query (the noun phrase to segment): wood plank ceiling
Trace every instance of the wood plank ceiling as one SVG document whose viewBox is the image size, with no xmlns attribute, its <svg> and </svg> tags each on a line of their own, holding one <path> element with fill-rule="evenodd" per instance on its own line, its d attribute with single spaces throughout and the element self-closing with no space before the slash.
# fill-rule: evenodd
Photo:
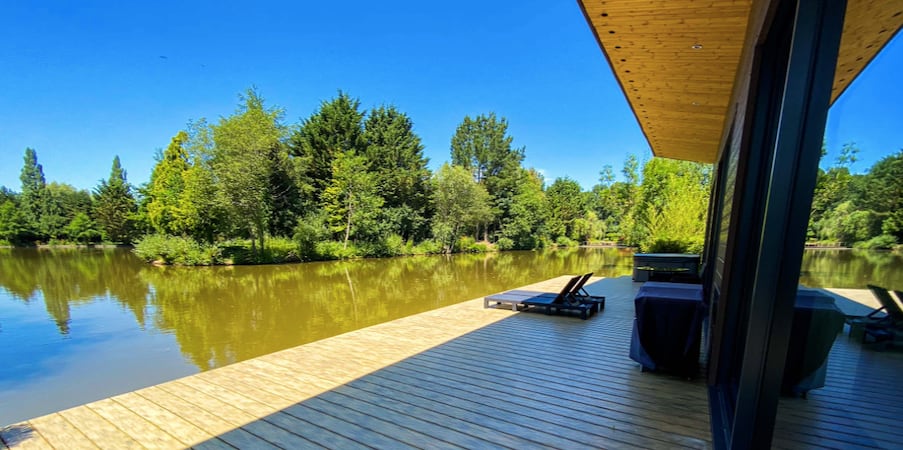
<svg viewBox="0 0 903 450">
<path fill-rule="evenodd" d="M 742 54 L 751 0 L 578 0 L 591 27 L 655 155 L 664 157 L 712 163 L 717 156 L 736 73 Z M 836 99 L 903 25 L 903 2 L 883 0 L 849 0 L 832 100 Z"/>
</svg>

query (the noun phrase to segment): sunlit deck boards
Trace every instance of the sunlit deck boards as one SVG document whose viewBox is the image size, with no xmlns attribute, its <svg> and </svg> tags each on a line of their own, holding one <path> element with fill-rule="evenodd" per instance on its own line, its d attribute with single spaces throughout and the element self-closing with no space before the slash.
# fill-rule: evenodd
<svg viewBox="0 0 903 450">
<path fill-rule="evenodd" d="M 484 308 L 480 299 L 383 324 L 35 419 L 6 428 L 2 438 L 13 448 L 82 448 L 277 447 L 444 447 L 557 448 L 708 447 L 709 430 L 706 395 L 701 381 L 689 383 L 678 378 L 642 373 L 627 356 L 635 287 L 627 278 L 604 280 L 589 286 L 590 292 L 608 296 L 605 312 L 586 319 Z M 528 288 L 558 291 L 566 278 L 558 278 Z"/>
</svg>

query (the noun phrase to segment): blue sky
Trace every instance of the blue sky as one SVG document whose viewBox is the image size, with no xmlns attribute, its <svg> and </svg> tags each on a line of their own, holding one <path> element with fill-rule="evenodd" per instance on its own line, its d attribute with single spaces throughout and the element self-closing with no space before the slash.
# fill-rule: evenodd
<svg viewBox="0 0 903 450">
<path fill-rule="evenodd" d="M 526 146 L 526 165 L 542 170 L 549 182 L 558 176 L 570 176 L 587 188 L 596 183 L 602 166 L 609 163 L 619 170 L 628 152 L 648 159 L 650 150 L 575 1 L 460 2 L 257 2 L 240 5 L 232 2 L 149 2 L 50 1 L 0 3 L 0 179 L 0 184 L 18 190 L 24 149 L 35 148 L 47 179 L 89 189 L 108 176 L 113 155 L 119 155 L 133 185 L 147 182 L 155 156 L 189 120 L 205 117 L 212 122 L 235 111 L 239 94 L 254 84 L 270 105 L 285 108 L 287 125 L 300 122 L 341 89 L 360 100 L 364 109 L 392 103 L 412 118 L 434 168 L 449 159 L 449 139 L 464 116 L 493 112 L 508 119 L 515 146 Z M 903 109 L 903 89 L 897 81 L 903 61 L 903 45 L 899 36 L 839 101 L 828 119 L 829 161 L 844 142 L 855 141 L 863 151 L 853 170 L 862 171 L 876 160 L 903 147 L 898 131 Z"/>
</svg>

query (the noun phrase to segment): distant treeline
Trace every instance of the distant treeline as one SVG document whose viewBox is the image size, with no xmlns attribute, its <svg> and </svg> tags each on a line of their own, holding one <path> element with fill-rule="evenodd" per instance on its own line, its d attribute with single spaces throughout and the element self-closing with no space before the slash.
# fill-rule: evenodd
<svg viewBox="0 0 903 450">
<path fill-rule="evenodd" d="M 878 161 L 864 174 L 850 174 L 850 168 L 856 161 L 859 150 L 853 142 L 844 145 L 839 155 L 827 171 L 820 169 L 809 221 L 809 241 L 821 245 L 852 246 L 860 248 L 881 249 L 894 248 L 903 238 L 903 149 Z"/>
<path fill-rule="evenodd" d="M 611 165 L 602 168 L 599 183 L 586 192 L 571 178 L 556 178 L 549 186 L 535 169 L 522 167 L 526 149 L 513 147 L 506 119 L 490 114 L 464 118 L 451 137 L 450 162 L 431 173 L 411 119 L 392 105 L 361 111 L 359 101 L 341 92 L 300 123 L 286 126 L 282 109 L 269 107 L 257 92 L 249 89 L 234 113 L 211 124 L 202 119 L 188 124 L 159 155 L 149 181 L 136 188 L 130 185 L 116 156 L 109 177 L 90 192 L 64 184 L 46 182 L 34 149 L 26 149 L 19 193 L 0 187 L 0 241 L 19 246 L 40 243 L 135 243 L 139 256 L 166 263 L 197 264 L 272 262 L 504 249 L 526 249 L 600 242 L 639 246 L 643 251 L 698 251 L 702 248 L 711 174 L 711 166 L 656 157 L 641 163 L 635 155 L 627 155 L 619 182 Z M 813 237 L 847 243 L 872 239 L 885 229 L 884 241 L 900 234 L 898 214 L 900 175 L 851 175 L 845 165 L 821 174 L 813 212 Z M 860 194 L 885 201 L 856 209 L 848 186 L 869 185 L 879 176 L 898 194 Z M 870 223 L 868 235 L 849 236 L 837 230 L 861 231 L 863 227 L 848 224 L 851 219 Z M 882 159 L 875 167 L 900 167 L 901 154 Z"/>
</svg>

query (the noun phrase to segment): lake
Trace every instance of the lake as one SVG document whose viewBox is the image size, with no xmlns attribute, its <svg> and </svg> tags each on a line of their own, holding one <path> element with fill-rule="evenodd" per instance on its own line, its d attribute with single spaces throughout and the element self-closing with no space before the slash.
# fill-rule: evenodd
<svg viewBox="0 0 903 450">
<path fill-rule="evenodd" d="M 125 249 L 92 250 L 66 249 L 0 249 L 0 426 L 14 422 L 376 324 L 562 275 L 593 271 L 597 276 L 614 277 L 632 273 L 632 249 L 591 248 L 535 252 L 508 252 L 480 255 L 431 256 L 283 265 L 185 268 L 148 266 Z M 805 253 L 801 282 L 810 286 L 862 288 L 869 282 L 903 289 L 902 257 L 895 254 L 838 250 L 810 250 Z"/>
</svg>

